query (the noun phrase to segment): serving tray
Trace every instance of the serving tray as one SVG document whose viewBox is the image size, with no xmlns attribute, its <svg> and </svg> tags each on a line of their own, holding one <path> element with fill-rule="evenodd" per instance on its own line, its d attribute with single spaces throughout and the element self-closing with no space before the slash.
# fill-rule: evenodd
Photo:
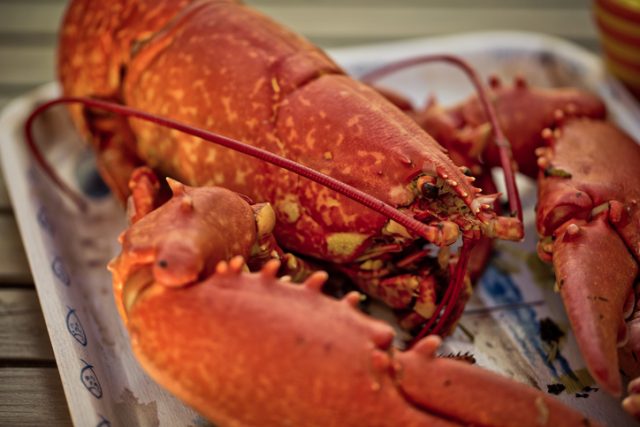
<svg viewBox="0 0 640 427">
<path fill-rule="evenodd" d="M 116 312 L 111 290 L 111 277 L 104 266 L 120 250 L 115 238 L 126 225 L 122 208 L 97 182 L 93 156 L 76 134 L 63 107 L 49 111 L 37 124 L 37 139 L 49 161 L 66 180 L 85 193 L 90 209 L 82 215 L 61 195 L 39 169 L 27 151 L 23 137 L 23 122 L 33 107 L 44 100 L 57 96 L 60 88 L 52 82 L 10 102 L 0 116 L 0 151 L 3 171 L 26 250 L 74 424 L 78 426 L 203 426 L 211 424 L 155 384 L 139 367 L 130 350 L 126 332 Z M 621 409 L 617 400 L 598 390 L 585 368 L 558 295 L 553 290 L 553 273 L 535 257 L 536 234 L 533 225 L 534 186 L 525 178 L 519 179 L 525 212 L 527 239 L 522 243 L 497 242 L 497 254 L 479 284 L 456 333 L 445 342 L 442 352 L 472 352 L 478 364 L 539 388 L 559 392 L 558 399 L 611 427 L 635 424 Z M 355 77 L 388 61 L 429 53 L 453 53 L 470 61 L 484 77 L 495 74 L 509 80 L 519 74 L 537 86 L 578 86 L 595 92 L 604 99 L 614 120 L 640 141 L 640 108 L 620 84 L 606 74 L 598 57 L 570 43 L 543 35 L 513 32 L 490 32 L 336 49 L 329 53 Z M 465 98 L 473 89 L 463 76 L 446 65 L 426 65 L 396 74 L 381 83 L 406 95 L 420 105 L 432 94 L 445 105 Z"/>
</svg>

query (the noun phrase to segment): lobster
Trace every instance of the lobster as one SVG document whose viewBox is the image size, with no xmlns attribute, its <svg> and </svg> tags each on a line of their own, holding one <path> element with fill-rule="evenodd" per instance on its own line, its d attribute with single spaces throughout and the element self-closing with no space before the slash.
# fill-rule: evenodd
<svg viewBox="0 0 640 427">
<path fill-rule="evenodd" d="M 59 57 L 59 76 L 68 102 L 80 103 L 70 109 L 74 122 L 94 145 L 101 174 L 116 196 L 127 201 L 132 227 L 121 236 L 124 251 L 110 264 L 118 308 L 128 327 L 136 354 L 154 378 L 211 419 L 228 425 L 375 425 L 420 425 L 468 423 L 488 425 L 585 425 L 590 421 L 539 392 L 463 363 L 434 357 L 440 338 L 429 336 L 404 353 L 391 348 L 392 329 L 353 310 L 360 297 L 350 293 L 339 303 L 319 293 L 325 273 L 309 274 L 317 261 L 348 276 L 357 286 L 400 312 L 408 329 L 425 324 L 420 331 L 445 333 L 454 325 L 464 300 L 465 266 L 472 241 L 481 237 L 520 240 L 523 231 L 514 180 L 507 181 L 514 216 L 497 216 L 491 205 L 498 195 L 484 195 L 428 134 L 370 87 L 350 79 L 316 47 L 235 1 L 172 1 L 125 1 L 115 6 L 87 1 L 72 1 L 63 24 Z M 464 243 L 456 259 L 443 250 L 434 258 L 426 242 L 446 247 L 462 236 Z M 194 128 L 190 123 L 250 143 L 248 147 Z M 511 175 L 507 145 L 500 144 L 506 175 Z M 189 136 L 148 123 L 163 123 L 190 132 Z M 276 273 L 304 280 L 303 287 L 290 284 Z M 519 401 L 511 412 L 495 397 Z M 225 142 L 225 148 L 210 145 L 199 137 Z M 157 174 L 169 177 L 173 197 Z M 363 410 L 352 411 L 354 397 Z M 238 214 L 233 220 L 222 220 L 231 212 Z"/>
<path fill-rule="evenodd" d="M 539 234 L 538 253 L 542 260 L 553 264 L 556 276 L 556 288 L 560 292 L 570 321 L 589 372 L 601 387 L 616 397 L 622 393 L 618 348 L 627 346 L 626 350 L 634 353 L 640 350 L 637 295 L 638 265 L 640 261 L 640 185 L 637 168 L 640 163 L 640 145 L 606 119 L 606 107 L 597 97 L 574 89 L 532 89 L 523 78 L 517 77 L 512 87 L 504 84 L 495 76 L 490 81 L 491 95 L 505 133 L 512 145 L 515 160 L 521 172 L 538 181 L 538 200 L 536 210 L 536 226 Z M 472 97 L 454 106 L 445 109 L 433 99 L 422 112 L 405 105 L 405 110 L 426 130 L 451 152 L 452 158 L 469 167 L 492 186 L 489 169 L 499 163 L 496 148 L 486 136 L 489 123 L 477 97 Z M 394 71 L 427 61 L 432 58 L 413 58 L 385 66 L 363 77 L 373 85 L 376 79 Z M 623 407 L 634 416 L 640 417 L 638 380 L 629 384 L 629 396 L 623 403 Z M 626 362 L 627 371 L 638 371 L 638 361 Z"/>
</svg>

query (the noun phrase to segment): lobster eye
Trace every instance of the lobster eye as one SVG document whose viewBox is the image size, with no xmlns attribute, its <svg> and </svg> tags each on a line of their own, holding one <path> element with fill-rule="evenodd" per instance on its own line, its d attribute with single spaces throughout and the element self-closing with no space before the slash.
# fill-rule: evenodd
<svg viewBox="0 0 640 427">
<path fill-rule="evenodd" d="M 157 260 L 154 264 L 153 269 L 153 274 L 156 281 L 164 286 L 175 287 L 184 286 L 197 280 L 204 267 L 204 263 L 202 257 L 197 248 L 184 242 L 176 240 L 170 240 L 163 243 L 159 248 L 157 255 Z"/>
<path fill-rule="evenodd" d="M 421 193 L 427 198 L 437 198 L 439 191 L 438 187 L 437 186 L 430 183 L 424 182 L 421 188 Z"/>
</svg>

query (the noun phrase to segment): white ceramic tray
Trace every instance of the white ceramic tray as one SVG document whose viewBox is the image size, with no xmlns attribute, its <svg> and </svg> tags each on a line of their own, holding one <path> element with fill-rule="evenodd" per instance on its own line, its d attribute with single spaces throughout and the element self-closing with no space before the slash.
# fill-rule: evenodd
<svg viewBox="0 0 640 427">
<path fill-rule="evenodd" d="M 0 150 L 5 176 L 41 303 L 74 424 L 78 426 L 140 425 L 153 426 L 209 425 L 205 420 L 164 391 L 145 375 L 133 358 L 125 331 L 117 315 L 112 296 L 110 276 L 104 266 L 119 250 L 115 237 L 125 227 L 124 212 L 110 196 L 87 198 L 91 204 L 88 214 L 80 215 L 44 176 L 26 150 L 21 129 L 25 118 L 36 103 L 58 95 L 58 85 L 51 83 L 15 100 L 6 107 L 0 118 Z M 466 332 L 459 331 L 446 342 L 444 351 L 471 351 L 481 365 L 546 390 L 548 384 L 563 383 L 567 389 L 557 397 L 586 414 L 611 426 L 633 425 L 633 421 L 619 409 L 618 402 L 601 391 L 582 391 L 585 386 L 595 386 L 585 370 L 558 296 L 553 291 L 553 275 L 535 258 L 535 233 L 532 226 L 535 191 L 529 182 L 523 181 L 522 196 L 527 215 L 527 240 L 521 244 L 498 243 L 499 254 L 483 277 L 476 293 L 461 322 Z M 534 34 L 500 32 L 472 34 L 335 50 L 331 52 L 338 62 L 355 75 L 392 60 L 426 53 L 449 52 L 467 58 L 485 77 L 493 73 L 509 79 L 518 74 L 524 75 L 532 84 L 544 86 L 580 86 L 596 92 L 605 99 L 615 120 L 640 141 L 640 109 L 624 89 L 604 73 L 599 60 L 591 54 L 562 40 Z M 55 109 L 38 122 L 37 137 L 49 160 L 67 180 L 91 188 L 90 178 L 95 172 L 91 155 L 75 134 L 64 109 Z M 444 65 L 429 65 L 400 73 L 384 82 L 420 103 L 433 93 L 445 104 L 458 100 L 471 93 L 471 87 L 461 75 Z M 539 327 L 540 320 L 550 318 L 566 333 L 557 346 L 541 339 Z"/>
</svg>

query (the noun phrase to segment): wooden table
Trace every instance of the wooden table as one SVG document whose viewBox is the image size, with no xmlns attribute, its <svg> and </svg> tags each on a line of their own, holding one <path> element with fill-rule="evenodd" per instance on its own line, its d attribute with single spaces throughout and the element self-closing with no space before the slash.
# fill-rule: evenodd
<svg viewBox="0 0 640 427">
<path fill-rule="evenodd" d="M 255 0 L 249 2 L 275 18 L 307 36 L 324 47 L 469 31 L 507 29 L 534 31 L 557 35 L 571 40 L 591 49 L 597 49 L 596 33 L 590 14 L 588 0 L 413 0 L 315 0 Z M 71 421 L 40 307 L 3 179 L 0 174 L 0 426 L 70 425 Z M 54 77 L 54 51 L 58 24 L 64 8 L 64 2 L 59 0 L 0 0 L 0 109 L 12 98 Z"/>
</svg>

